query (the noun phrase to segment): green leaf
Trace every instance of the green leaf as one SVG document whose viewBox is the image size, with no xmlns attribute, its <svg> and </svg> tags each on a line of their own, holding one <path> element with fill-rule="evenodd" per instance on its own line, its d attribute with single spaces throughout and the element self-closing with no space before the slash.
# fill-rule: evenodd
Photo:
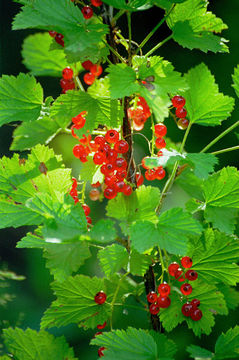
<svg viewBox="0 0 239 360">
<path fill-rule="evenodd" d="M 176 3 L 182 3 L 186 1 L 187 0 L 155 0 L 153 1 L 154 5 L 155 5 L 162 8 L 166 10 L 169 10 L 175 2 Z"/>
<path fill-rule="evenodd" d="M 1 199 L 0 197 L 0 228 L 14 227 L 14 228 L 27 225 L 36 225 L 42 223 L 42 217 L 32 211 L 24 206 L 7 199 Z"/>
<path fill-rule="evenodd" d="M 148 8 L 152 6 L 151 5 L 150 3 L 149 5 L 147 0 L 128 0 L 130 1 L 122 0 L 107 0 L 103 2 L 114 7 L 118 9 L 122 9 L 134 11 L 139 10 L 143 10 Z"/>
<path fill-rule="evenodd" d="M 59 281 L 63 281 L 74 272 L 78 271 L 81 265 L 83 265 L 86 259 L 90 257 L 91 255 L 89 248 L 86 242 L 79 242 L 72 244 L 49 244 L 45 246 L 44 256 L 47 260 L 46 265 L 50 270 L 51 274 L 53 274 L 55 279 Z"/>
<path fill-rule="evenodd" d="M 201 360 L 208 360 L 212 359 L 213 355 L 213 353 L 205 349 L 195 345 L 191 345 L 187 347 L 187 352 L 189 352 L 190 356 L 191 357 L 195 359 L 195 358 L 199 358 Z"/>
<path fill-rule="evenodd" d="M 238 307 L 239 303 L 239 292 L 234 288 L 229 286 L 222 283 L 218 284 L 217 285 L 217 286 L 219 290 L 224 296 L 225 301 L 228 308 L 229 309 L 235 310 Z"/>
<path fill-rule="evenodd" d="M 43 144 L 48 143 L 55 137 L 56 133 L 60 130 L 58 124 L 53 120 L 49 117 L 45 116 L 46 117 L 41 117 L 34 121 L 23 123 L 14 130 L 13 135 L 13 142 L 10 149 L 15 150 L 23 151 L 24 150 L 29 149 L 38 144 Z"/>
<path fill-rule="evenodd" d="M 202 230 L 201 225 L 187 213 L 183 212 L 182 208 L 173 208 L 164 212 L 159 216 L 159 220 L 156 226 L 153 224 L 147 221 L 136 222 L 131 228 L 130 237 L 132 243 L 132 247 L 136 250 L 141 253 L 155 246 L 159 246 L 164 249 L 173 254 L 184 254 L 187 249 L 188 236 L 193 235 L 199 235 Z"/>
<path fill-rule="evenodd" d="M 226 333 L 222 333 L 217 340 L 215 347 L 215 360 L 234 359 L 238 359 L 239 355 L 239 326 L 235 326 L 234 328 L 229 329 Z"/>
<path fill-rule="evenodd" d="M 228 48 L 225 44 L 225 39 L 215 35 L 215 33 L 221 33 L 222 30 L 227 29 L 227 25 L 219 18 L 209 11 L 207 9 L 208 2 L 204 0 L 188 0 L 181 4 L 177 4 L 171 13 L 167 21 L 169 26 L 173 32 L 173 38 L 181 45 L 190 49 L 197 48 L 205 52 L 209 50 L 215 52 L 228 52 Z"/>
<path fill-rule="evenodd" d="M 72 118 L 78 114 L 83 111 L 87 111 L 86 119 L 86 123 L 84 127 L 79 130 L 75 130 L 75 133 L 79 136 L 86 133 L 88 129 L 90 133 L 101 124 L 110 127 L 118 128 L 119 124 L 119 119 L 121 119 L 122 114 L 117 100 L 110 100 L 110 97 L 95 95 L 91 95 L 87 92 L 73 91 L 67 91 L 67 94 L 62 95 L 54 102 L 51 113 L 52 118 L 58 121 L 62 124 L 66 125 L 70 123 Z"/>
<path fill-rule="evenodd" d="M 227 234 L 233 234 L 236 224 L 236 219 L 238 211 L 237 209 L 234 209 L 222 207 L 212 207 L 208 206 L 205 210 L 204 214 L 205 218 L 207 221 L 212 223 L 214 227 Z"/>
<path fill-rule="evenodd" d="M 98 256 L 102 270 L 103 270 L 107 277 L 110 277 L 110 275 L 116 273 L 128 263 L 129 256 L 127 250 L 123 247 L 120 245 L 116 244 L 112 244 L 112 245 L 106 247 L 98 252 Z"/>
<path fill-rule="evenodd" d="M 4 75 L 0 79 L 0 126 L 7 123 L 14 121 L 23 121 L 25 122 L 35 120 L 39 117 L 41 109 L 43 102 L 43 90 L 40 84 L 36 82 L 35 78 L 27 74 L 20 73 L 17 77 Z"/>
<path fill-rule="evenodd" d="M 16 246 L 18 248 L 44 248 L 46 241 L 43 239 L 42 234 L 40 228 L 36 229 L 33 234 L 30 232 L 18 242 Z"/>
<path fill-rule="evenodd" d="M 115 358 L 119 360 L 124 360 L 128 359 L 137 360 L 147 360 L 151 359 L 166 360 L 173 360 L 176 351 L 176 347 L 173 341 L 167 339 L 167 337 L 163 334 L 156 334 L 153 332 L 149 332 L 145 330 L 130 327 L 126 330 L 114 330 L 110 332 L 105 332 L 100 336 L 94 338 L 91 342 L 92 345 L 104 346 L 107 350 L 104 350 L 104 359 L 109 360 Z"/>
<path fill-rule="evenodd" d="M 130 272 L 132 275 L 143 276 L 146 272 L 151 264 L 152 264 L 152 260 L 151 256 L 147 255 L 141 254 L 134 250 L 132 250 L 130 254 Z"/>
<path fill-rule="evenodd" d="M 95 295 L 100 291 L 104 291 L 106 292 L 104 283 L 102 279 L 95 277 L 91 278 L 84 275 L 77 275 L 74 277 L 70 277 L 65 281 L 60 283 L 55 281 L 52 286 L 52 287 L 57 298 L 51 305 L 51 307 L 45 312 L 41 322 L 41 328 L 59 327 L 74 323 L 78 323 L 92 317 L 92 318 L 99 314 L 107 320 L 110 310 L 110 305 L 106 302 L 101 305 L 97 304 L 94 300 Z M 96 327 L 97 323 L 93 325 Z"/>
<path fill-rule="evenodd" d="M 193 269 L 197 271 L 199 275 L 205 282 L 212 283 L 224 282 L 225 284 L 234 285 L 239 281 L 239 268 L 236 264 L 239 254 L 239 244 L 238 240 L 217 231 L 207 230 L 205 234 L 204 242 L 200 238 L 196 241 L 192 242 L 190 254 L 193 260 Z"/>
<path fill-rule="evenodd" d="M 13 328 L 3 329 L 3 336 L 5 345 L 17 360 L 46 360 L 50 357 L 53 359 L 62 359 L 75 360 L 73 349 L 69 347 L 64 337 L 63 336 L 56 338 L 51 334 L 43 330 L 38 332 L 29 328 L 24 331 L 19 328 L 11 329 Z"/>
<path fill-rule="evenodd" d="M 95 224 L 91 230 L 87 235 L 95 242 L 100 243 L 109 243 L 114 241 L 117 235 L 114 222 L 112 220 L 108 219 L 101 219 Z"/>
<path fill-rule="evenodd" d="M 239 97 L 239 65 L 235 68 L 234 73 L 232 76 L 233 81 L 233 85 L 232 85 L 238 97 Z"/>
<path fill-rule="evenodd" d="M 23 7 L 21 12 L 17 14 L 13 22 L 13 30 L 16 30 L 30 28 L 35 28 L 47 30 L 54 30 L 64 35 L 64 50 L 68 56 L 71 62 L 89 60 L 96 62 L 102 57 L 103 53 L 106 54 L 102 41 L 105 35 L 108 31 L 108 26 L 104 24 L 94 15 L 90 20 L 85 20 L 79 8 L 72 3 L 64 0 L 59 0 L 56 2 L 53 0 L 36 0 L 31 4 L 27 4 Z"/>
<path fill-rule="evenodd" d="M 189 71 L 185 76 L 190 88 L 185 94 L 186 104 L 186 108 L 188 112 L 188 116 L 191 123 L 195 123 L 200 125 L 209 126 L 213 126 L 220 125 L 222 121 L 228 118 L 234 106 L 234 99 L 219 92 L 218 86 L 215 82 L 214 76 L 210 72 L 206 65 L 202 63 Z"/>
<path fill-rule="evenodd" d="M 158 188 L 149 186 L 146 187 L 143 185 L 134 191 L 130 197 L 130 199 L 122 194 L 118 194 L 116 198 L 109 201 L 106 208 L 107 212 L 107 216 L 118 219 L 126 231 L 131 224 L 137 220 L 149 220 L 153 222 L 157 222 L 157 216 L 155 210 L 159 200 L 159 196 L 160 192 Z"/>
<path fill-rule="evenodd" d="M 79 173 L 81 181 L 88 182 L 90 182 L 90 184 L 94 184 L 98 182 L 103 183 L 104 177 L 100 170 L 100 166 L 97 166 L 93 161 L 93 156 L 91 156 L 89 155 L 87 159 L 88 159 L 88 161 L 84 163 L 81 164 L 80 173 Z"/>
<path fill-rule="evenodd" d="M 137 82 L 136 81 L 136 74 L 134 70 L 130 67 L 125 64 L 119 64 L 115 65 L 110 65 L 107 70 L 109 72 L 110 90 L 110 94 L 112 99 L 122 98 L 122 97 L 131 95 L 139 90 L 139 86 Z"/>
<path fill-rule="evenodd" d="M 48 33 L 35 33 L 37 34 L 31 35 L 24 39 L 22 50 L 23 63 L 26 67 L 33 75 L 38 76 L 49 76 L 62 77 L 62 71 L 65 67 L 69 65 L 66 60 L 64 51 L 61 49 L 49 51 L 50 46 L 52 42 L 52 38 L 50 37 Z"/>
</svg>

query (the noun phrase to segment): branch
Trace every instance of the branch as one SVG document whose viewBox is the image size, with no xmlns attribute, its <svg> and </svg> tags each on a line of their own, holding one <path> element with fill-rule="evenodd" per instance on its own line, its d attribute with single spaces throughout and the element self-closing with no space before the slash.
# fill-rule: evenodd
<svg viewBox="0 0 239 360">
<path fill-rule="evenodd" d="M 153 273 L 153 268 L 151 265 L 146 273 L 145 272 L 144 278 L 144 282 L 146 294 L 147 294 L 152 291 L 156 292 L 155 282 L 154 271 Z M 153 330 L 160 332 L 161 330 L 161 325 L 158 316 L 159 315 L 155 315 L 151 314 L 151 322 Z M 150 303 L 148 303 L 148 306 L 150 306 Z"/>
</svg>

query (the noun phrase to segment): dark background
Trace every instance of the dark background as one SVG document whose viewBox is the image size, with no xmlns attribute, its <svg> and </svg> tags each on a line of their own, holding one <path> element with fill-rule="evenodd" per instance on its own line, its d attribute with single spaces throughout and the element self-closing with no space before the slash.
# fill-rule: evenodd
<svg viewBox="0 0 239 360">
<path fill-rule="evenodd" d="M 15 249 L 16 242 L 22 238 L 28 229 L 27 228 L 0 230 L 0 261 L 1 267 L 8 265 L 9 269 L 27 277 L 25 281 L 12 284 L 9 291 L 16 295 L 15 300 L 9 304 L 8 309 L 0 308 L 0 319 L 6 324 L 17 325 L 23 328 L 29 327 L 39 329 L 40 319 L 44 311 L 53 299 L 49 284 L 53 280 L 47 270 L 40 250 L 33 250 Z M 172 62 L 178 72 L 186 72 L 192 67 L 202 62 L 206 63 L 211 71 L 215 76 L 220 89 L 225 95 L 236 96 L 231 86 L 232 81 L 231 76 L 235 67 L 239 62 L 239 43 L 238 26 L 239 4 L 238 0 L 211 0 L 209 8 L 227 24 L 229 28 L 222 35 L 229 40 L 230 54 L 206 54 L 196 50 L 190 51 L 182 48 L 172 41 L 163 46 L 157 54 Z M 28 70 L 21 63 L 21 45 L 25 37 L 34 31 L 11 31 L 11 20 L 19 10 L 20 5 L 8 0 L 0 0 L 0 74 L 15 75 Z M 226 330 L 235 325 L 238 312 L 231 311 L 229 317 L 217 316 L 215 326 L 212 333 L 209 337 L 204 336 L 200 339 L 196 338 L 182 325 L 170 334 L 170 337 L 176 341 L 179 348 L 177 360 L 185 360 L 189 357 L 185 352 L 185 344 L 191 343 L 202 345 L 213 351 L 215 340 L 221 332 Z M 223 123 L 221 127 L 209 128 L 194 126 L 190 134 L 186 148 L 188 152 L 195 152 L 199 150 L 224 129 L 238 120 L 238 99 L 232 117 Z M 73 325 L 63 329 L 52 329 L 54 334 L 66 334 L 67 339 L 74 345 L 79 358 L 97 359 L 96 350 L 88 345 L 90 338 L 94 335 L 93 331 L 84 331 Z M 133 34 L 133 39 L 139 42 L 152 30 L 162 16 L 162 10 L 155 8 L 144 12 L 134 13 L 132 18 Z M 68 167 L 72 166 L 77 174 L 77 164 L 73 161 L 72 150 L 73 140 L 67 136 L 58 136 L 51 144 L 57 153 L 62 153 Z M 140 313 L 129 312 L 129 315 L 118 313 L 116 319 L 118 328 L 130 325 L 147 328 L 147 318 Z M 13 128 L 13 125 L 6 125 L 0 128 L 0 155 L 13 156 L 9 150 Z M 60 93 L 59 79 L 42 77 L 38 79 L 44 88 L 45 97 L 51 94 L 55 99 Z M 238 166 L 238 152 L 219 155 L 220 167 L 227 165 Z M 215 146 L 212 150 L 238 145 L 238 139 L 235 133 L 229 135 Z M 165 24 L 154 36 L 148 45 L 148 50 L 168 35 L 168 31 Z M 168 131 L 173 141 L 180 141 L 182 137 L 182 132 L 178 130 L 172 122 L 167 122 Z M 92 259 L 82 268 L 81 272 L 91 274 L 99 272 Z M 96 203 L 88 202 L 93 208 L 93 218 L 98 218 L 101 211 Z M 142 157 L 145 152 L 144 143 L 139 141 L 136 145 Z M 175 201 L 184 201 L 185 193 L 176 192 Z M 126 28 L 123 18 L 120 23 L 124 32 Z M 145 126 L 145 134 L 149 133 L 149 127 Z M 104 209 L 104 204 L 100 207 Z"/>
</svg>

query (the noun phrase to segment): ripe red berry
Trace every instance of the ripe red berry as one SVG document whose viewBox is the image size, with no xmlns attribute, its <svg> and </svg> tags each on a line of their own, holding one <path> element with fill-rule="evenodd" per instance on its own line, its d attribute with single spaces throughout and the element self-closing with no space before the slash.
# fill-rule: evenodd
<svg viewBox="0 0 239 360">
<path fill-rule="evenodd" d="M 75 89 L 75 84 L 73 79 L 69 80 L 61 79 L 60 81 L 60 85 L 63 90 L 68 91 L 66 90 L 71 90 Z"/>
<path fill-rule="evenodd" d="M 107 348 L 103 347 L 100 347 L 98 350 L 98 355 L 100 358 L 104 356 L 104 355 L 103 351 Z"/>
<path fill-rule="evenodd" d="M 191 268 L 193 263 L 191 258 L 188 256 L 186 256 L 181 259 L 181 263 L 184 268 Z"/>
<path fill-rule="evenodd" d="M 125 159 L 121 158 L 118 158 L 116 159 L 114 164 L 117 171 L 122 169 L 126 169 L 127 167 L 127 163 Z"/>
<path fill-rule="evenodd" d="M 136 173 L 136 183 L 137 187 L 141 186 L 143 184 L 144 180 L 144 178 L 142 174 L 138 173 Z"/>
<path fill-rule="evenodd" d="M 202 311 L 199 309 L 193 309 L 190 315 L 193 321 L 198 321 L 202 318 L 203 314 L 202 316 Z"/>
<path fill-rule="evenodd" d="M 166 143 L 164 139 L 162 138 L 160 138 L 158 137 L 155 142 L 155 146 L 159 149 L 165 148 L 166 147 Z"/>
<path fill-rule="evenodd" d="M 56 31 L 50 31 L 48 32 L 51 37 L 55 38 L 55 37 L 57 33 Z"/>
<path fill-rule="evenodd" d="M 133 129 L 136 131 L 141 131 L 144 127 L 144 123 L 140 124 L 142 125 L 137 125 L 133 120 Z"/>
<path fill-rule="evenodd" d="M 117 191 L 112 187 L 107 187 L 104 191 L 104 196 L 108 199 L 110 200 L 111 199 L 115 198 L 117 194 Z"/>
<path fill-rule="evenodd" d="M 185 274 L 185 276 L 188 280 L 193 281 L 197 279 L 198 277 L 198 273 L 194 270 L 188 270 Z"/>
<path fill-rule="evenodd" d="M 167 133 L 167 127 L 163 124 L 156 124 L 155 127 L 155 135 L 156 137 L 160 137 L 160 138 L 165 136 Z"/>
<path fill-rule="evenodd" d="M 178 265 L 175 261 L 174 263 L 171 263 L 168 268 L 169 274 L 174 277 L 176 273 L 177 269 L 178 271 L 179 265 L 179 263 Z"/>
<path fill-rule="evenodd" d="M 86 60 L 88 61 L 85 61 L 81 64 L 84 69 L 88 71 L 90 71 L 90 70 L 93 65 L 93 64 L 90 60 Z"/>
<path fill-rule="evenodd" d="M 85 150 L 83 145 L 78 144 L 74 146 L 73 151 L 73 155 L 77 158 L 79 158 L 84 154 Z"/>
<path fill-rule="evenodd" d="M 158 293 L 162 296 L 164 297 L 169 295 L 171 290 L 170 284 L 169 286 L 167 283 L 163 283 L 159 285 L 158 288 Z"/>
<path fill-rule="evenodd" d="M 88 216 L 89 215 L 91 211 L 90 207 L 86 204 L 83 204 L 82 207 L 86 216 Z"/>
<path fill-rule="evenodd" d="M 117 181 L 114 185 L 115 190 L 118 192 L 123 192 L 125 186 L 125 182 L 122 180 L 118 180 L 120 181 Z"/>
<path fill-rule="evenodd" d="M 93 15 L 93 11 L 91 7 L 89 6 L 84 6 L 81 10 L 82 13 L 84 18 L 86 19 L 90 19 Z"/>
<path fill-rule="evenodd" d="M 128 152 L 129 148 L 129 146 L 127 142 L 128 141 L 122 140 L 120 140 L 116 142 L 114 146 L 115 151 L 118 153 L 123 154 L 127 152 Z"/>
<path fill-rule="evenodd" d="M 175 279 L 177 279 L 179 281 L 184 281 L 183 272 L 181 268 L 178 268 L 175 272 Z"/>
<path fill-rule="evenodd" d="M 101 305 L 106 301 L 107 295 L 102 291 L 99 292 L 95 295 L 94 300 L 97 304 Z"/>
<path fill-rule="evenodd" d="M 180 288 L 181 291 L 183 295 L 187 296 L 191 294 L 192 292 L 192 286 L 190 284 L 184 283 L 186 284 L 182 284 Z"/>
<path fill-rule="evenodd" d="M 148 169 L 147 171 L 146 169 L 145 176 L 145 177 L 148 181 L 152 181 L 156 179 L 156 173 L 155 169 Z"/>
<path fill-rule="evenodd" d="M 90 0 L 92 5 L 96 7 L 98 7 L 102 5 L 102 1 L 100 0 Z"/>
<path fill-rule="evenodd" d="M 200 300 L 198 299 L 193 299 L 191 302 L 191 303 L 194 309 L 195 308 L 196 308 L 200 306 Z"/>
<path fill-rule="evenodd" d="M 151 292 L 147 294 L 147 301 L 150 303 L 156 303 L 157 301 L 158 296 L 157 295 L 154 291 L 151 291 Z"/>
<path fill-rule="evenodd" d="M 103 71 L 102 66 L 97 64 L 93 64 L 90 69 L 90 71 L 93 75 L 97 77 L 101 75 Z"/>
<path fill-rule="evenodd" d="M 115 175 L 105 175 L 104 183 L 108 186 L 110 187 L 114 187 L 112 186 L 116 183 L 117 179 Z"/>
<path fill-rule="evenodd" d="M 185 105 L 186 101 L 184 97 L 177 95 L 172 98 L 172 103 L 175 108 L 183 107 Z"/>
<path fill-rule="evenodd" d="M 66 80 L 71 80 L 73 77 L 73 70 L 69 67 L 67 67 L 63 69 L 62 74 L 63 78 Z"/>
<path fill-rule="evenodd" d="M 141 161 L 142 167 L 145 169 L 149 169 L 149 168 L 145 163 L 145 161 L 147 157 L 144 157 Z"/>
<path fill-rule="evenodd" d="M 86 119 L 83 115 L 82 117 L 83 113 L 87 113 L 86 112 L 82 112 L 76 116 L 72 118 L 72 122 L 74 123 L 76 128 L 79 129 L 84 127 L 86 120 Z"/>
<path fill-rule="evenodd" d="M 63 41 L 64 35 L 60 34 L 62 33 L 57 33 L 55 36 L 55 41 L 60 45 L 64 47 L 64 39 Z"/>
<path fill-rule="evenodd" d="M 179 108 L 177 108 L 175 113 L 178 118 L 185 118 L 187 114 L 187 110 L 185 108 L 181 107 Z"/>
<path fill-rule="evenodd" d="M 122 180 L 126 178 L 127 174 L 127 171 L 124 169 L 120 170 L 119 169 L 116 173 L 116 177 L 118 180 Z"/>
<path fill-rule="evenodd" d="M 156 171 L 156 179 L 158 180 L 162 180 L 165 176 L 166 172 L 165 174 L 165 171 L 162 166 L 161 166 L 157 168 Z"/>
<path fill-rule="evenodd" d="M 105 159 L 104 153 L 103 155 L 101 152 L 96 152 L 93 157 L 93 161 L 96 165 L 100 165 L 104 163 Z"/>
<path fill-rule="evenodd" d="M 184 130 L 188 127 L 189 123 L 189 121 L 185 118 L 181 118 L 183 119 L 179 119 L 177 122 L 177 125 L 179 129 Z"/>
<path fill-rule="evenodd" d="M 91 217 L 87 216 L 86 215 L 87 224 L 92 224 L 92 220 Z"/>
<path fill-rule="evenodd" d="M 162 308 L 167 308 L 169 307 L 171 303 L 171 299 L 169 297 L 165 296 L 159 296 L 158 299 L 158 305 Z"/>
<path fill-rule="evenodd" d="M 157 315 L 159 313 L 160 309 L 159 305 L 156 303 L 156 304 L 154 303 L 149 306 L 149 310 L 152 315 Z"/>
<path fill-rule="evenodd" d="M 97 325 L 97 329 L 101 330 L 105 328 L 107 324 L 106 320 L 102 325 L 100 324 Z"/>
<path fill-rule="evenodd" d="M 112 144 L 116 143 L 119 139 L 119 132 L 113 129 L 109 130 L 108 130 L 105 135 L 105 139 L 108 143 Z"/>
<path fill-rule="evenodd" d="M 95 143 L 101 145 L 101 146 L 105 144 L 106 142 L 105 137 L 104 137 L 101 135 L 97 135 L 94 140 Z"/>
<path fill-rule="evenodd" d="M 144 110 L 142 106 L 138 106 L 136 109 L 132 108 L 129 108 L 128 111 L 128 117 L 134 121 L 136 123 L 134 124 L 140 125 L 144 124 L 146 122 L 147 118 L 145 115 Z"/>
<path fill-rule="evenodd" d="M 84 74 L 83 78 L 84 82 L 88 85 L 92 85 L 93 84 L 95 80 L 95 76 L 94 75 L 90 73 L 85 73 L 87 74 Z"/>
<path fill-rule="evenodd" d="M 131 195 L 133 190 L 132 191 L 132 187 L 128 184 L 125 184 L 125 188 L 124 186 L 123 191 L 124 195 L 129 196 Z"/>
<path fill-rule="evenodd" d="M 181 310 L 184 316 L 188 317 L 191 316 L 192 310 L 193 310 L 193 306 L 189 303 L 187 303 L 183 305 Z"/>
<path fill-rule="evenodd" d="M 100 194 L 99 190 L 94 188 L 95 189 L 93 189 L 89 192 L 89 196 L 92 201 L 97 201 L 99 199 L 100 195 Z"/>
</svg>

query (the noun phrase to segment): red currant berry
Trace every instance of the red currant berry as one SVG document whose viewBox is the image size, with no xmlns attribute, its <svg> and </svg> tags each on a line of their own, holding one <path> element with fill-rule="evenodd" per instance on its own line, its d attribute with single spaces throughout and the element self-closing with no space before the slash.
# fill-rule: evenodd
<svg viewBox="0 0 239 360">
<path fill-rule="evenodd" d="M 89 6 L 84 6 L 81 10 L 82 13 L 84 18 L 86 19 L 90 19 L 93 15 L 93 11 L 91 7 Z"/>
<path fill-rule="evenodd" d="M 90 60 L 86 60 L 88 61 L 85 61 L 81 64 L 84 69 L 88 71 L 90 71 L 90 70 L 93 65 L 93 64 Z"/>
<path fill-rule="evenodd" d="M 181 291 L 183 295 L 187 296 L 191 294 L 192 292 L 192 286 L 190 284 L 184 283 L 186 284 L 182 284 L 180 288 Z"/>
<path fill-rule="evenodd" d="M 184 97 L 177 95 L 172 98 L 172 103 L 175 108 L 183 107 L 185 105 L 186 101 Z"/>
<path fill-rule="evenodd" d="M 189 303 L 187 303 L 183 305 L 181 310 L 184 316 L 188 317 L 191 316 L 191 315 L 193 308 L 191 304 Z"/>
<path fill-rule="evenodd" d="M 90 73 L 85 73 L 87 74 L 84 74 L 83 78 L 84 82 L 88 85 L 92 85 L 93 84 L 95 80 L 95 76 L 94 75 Z"/>
<path fill-rule="evenodd" d="M 197 279 L 198 277 L 198 273 L 194 270 L 188 270 L 185 274 L 185 276 L 188 280 L 193 281 Z"/>
<path fill-rule="evenodd" d="M 149 169 L 149 168 L 145 163 L 145 159 L 146 161 L 147 157 L 144 157 L 141 162 L 143 168 L 145 169 Z"/>
<path fill-rule="evenodd" d="M 145 176 L 145 177 L 148 181 L 152 181 L 156 179 L 156 173 L 155 169 L 148 169 L 147 171 L 146 169 Z"/>
<path fill-rule="evenodd" d="M 187 114 L 187 110 L 185 108 L 181 107 L 179 108 L 177 108 L 175 113 L 178 118 L 185 118 Z"/>
<path fill-rule="evenodd" d="M 171 299 L 169 297 L 165 296 L 159 296 L 158 299 L 158 305 L 162 308 L 167 308 L 169 307 L 171 303 Z"/>
<path fill-rule="evenodd" d="M 90 199 L 93 201 L 97 201 L 99 199 L 100 195 L 100 194 L 99 190 L 98 190 L 94 188 L 94 189 L 91 190 L 89 194 Z"/>
<path fill-rule="evenodd" d="M 73 70 L 69 67 L 67 67 L 63 69 L 62 74 L 63 78 L 66 80 L 71 80 L 73 77 Z"/>
<path fill-rule="evenodd" d="M 154 303 L 149 306 L 149 310 L 152 315 L 157 315 L 159 313 L 160 309 L 159 305 L 156 303 L 156 304 Z"/>
<path fill-rule="evenodd" d="M 175 276 L 174 274 L 176 280 L 177 279 L 179 282 L 180 280 L 178 280 L 184 278 L 183 277 L 183 272 L 181 268 L 178 268 L 175 272 Z"/>
<path fill-rule="evenodd" d="M 104 153 L 103 155 L 101 152 L 96 152 L 93 157 L 93 161 L 96 165 L 100 165 L 104 163 L 105 159 Z"/>
<path fill-rule="evenodd" d="M 129 196 L 132 194 L 132 187 L 130 185 L 126 184 L 123 190 L 124 195 Z"/>
<path fill-rule="evenodd" d="M 93 75 L 97 77 L 101 75 L 103 71 L 102 66 L 100 65 L 95 64 L 91 66 L 90 71 Z"/>
<path fill-rule="evenodd" d="M 160 138 L 158 137 L 155 142 L 155 146 L 159 149 L 165 148 L 166 147 L 166 143 L 164 139 L 162 138 Z"/>
<path fill-rule="evenodd" d="M 122 170 L 120 169 L 124 169 L 124 171 L 127 167 L 127 163 L 125 159 L 121 158 L 118 158 L 116 159 L 114 164 L 117 171 Z"/>
<path fill-rule="evenodd" d="M 105 198 L 110 199 L 108 200 L 115 198 L 117 194 L 117 191 L 112 187 L 108 187 L 104 190 L 104 194 Z"/>
<path fill-rule="evenodd" d="M 128 117 L 134 121 L 137 125 L 141 125 L 144 124 L 147 119 L 147 117 L 145 115 L 143 107 L 140 106 L 135 109 L 133 108 L 129 108 L 128 111 Z"/>
<path fill-rule="evenodd" d="M 198 299 L 194 299 L 191 301 L 191 305 L 194 307 L 192 308 L 198 308 L 200 305 L 200 300 Z"/>
<path fill-rule="evenodd" d="M 158 180 L 162 180 L 165 176 L 166 175 L 165 171 L 162 166 L 161 166 L 157 168 L 156 171 L 156 179 Z"/>
<path fill-rule="evenodd" d="M 84 154 L 85 150 L 83 145 L 78 144 L 74 146 L 73 151 L 73 155 L 77 158 L 79 158 Z"/>
<path fill-rule="evenodd" d="M 129 148 L 129 147 L 128 143 L 124 140 L 120 140 L 116 142 L 114 146 L 115 151 L 118 153 L 123 154 L 128 152 Z"/>
<path fill-rule="evenodd" d="M 138 173 L 136 173 L 136 183 L 137 187 L 141 186 L 143 184 L 144 180 L 144 178 L 142 174 Z"/>
<path fill-rule="evenodd" d="M 97 329 L 101 330 L 105 328 L 107 324 L 106 320 L 102 325 L 100 324 L 97 325 Z"/>
<path fill-rule="evenodd" d="M 202 317 L 203 315 L 201 310 L 199 309 L 193 309 L 190 315 L 193 321 L 199 321 Z"/>
<path fill-rule="evenodd" d="M 55 37 L 57 33 L 56 31 L 50 31 L 48 32 L 51 37 L 55 38 Z"/>
<path fill-rule="evenodd" d="M 160 149 L 157 154 L 158 158 L 160 156 L 163 156 L 163 153 Z"/>
<path fill-rule="evenodd" d="M 170 285 L 167 284 L 167 283 L 163 283 L 159 285 L 158 288 L 158 292 L 161 296 L 165 297 L 165 296 L 167 297 L 170 293 L 171 289 Z"/>
<path fill-rule="evenodd" d="M 90 0 L 92 5 L 96 7 L 98 7 L 102 5 L 102 1 L 100 0 Z"/>
<path fill-rule="evenodd" d="M 84 211 L 86 217 L 87 216 L 89 215 L 91 211 L 90 207 L 86 204 L 83 204 L 82 207 Z"/>
<path fill-rule="evenodd" d="M 112 186 L 116 183 L 117 179 L 115 175 L 105 175 L 104 183 L 108 186 L 110 187 L 114 187 Z"/>
<path fill-rule="evenodd" d="M 101 185 L 99 181 L 98 181 L 95 183 L 90 185 L 95 188 L 102 186 Z"/>
<path fill-rule="evenodd" d="M 181 118 L 183 119 L 179 119 L 177 122 L 177 125 L 179 129 L 184 130 L 188 127 L 189 123 L 189 121 L 185 118 Z"/>
<path fill-rule="evenodd" d="M 73 79 L 69 80 L 61 79 L 60 81 L 60 85 L 62 89 L 66 91 L 69 90 L 75 89 L 75 84 Z"/>
<path fill-rule="evenodd" d="M 63 39 L 64 37 L 61 33 L 57 33 L 55 36 L 55 41 L 60 45 L 63 47 L 64 47 L 64 40 Z"/>
<path fill-rule="evenodd" d="M 76 116 L 72 118 L 72 122 L 78 127 L 75 128 L 79 129 L 84 127 L 86 120 L 86 119 L 83 115 L 82 117 L 83 112 L 81 113 Z"/>
<path fill-rule="evenodd" d="M 119 181 L 117 181 L 114 186 L 115 190 L 118 192 L 123 192 L 124 188 L 125 188 L 125 184 L 123 180 Z"/>
<path fill-rule="evenodd" d="M 97 304 L 101 305 L 106 301 L 107 295 L 102 291 L 99 292 L 95 295 L 94 300 Z"/>
<path fill-rule="evenodd" d="M 116 143 L 119 139 L 119 135 L 118 131 L 117 131 L 113 129 L 109 130 L 108 130 L 105 135 L 105 138 L 107 142 L 111 144 Z"/>
<path fill-rule="evenodd" d="M 92 220 L 91 217 L 87 216 L 86 215 L 87 224 L 92 224 Z"/>
<path fill-rule="evenodd" d="M 167 127 L 163 124 L 156 124 L 155 127 L 155 136 L 160 138 L 164 137 L 167 133 Z"/>
<path fill-rule="evenodd" d="M 107 348 L 103 347 L 100 347 L 98 350 L 98 355 L 100 358 L 104 356 L 104 355 L 103 351 Z"/>
<path fill-rule="evenodd" d="M 169 274 L 174 277 L 175 277 L 175 275 L 177 271 L 179 268 L 179 263 L 178 265 L 175 261 L 174 263 L 171 263 L 168 268 Z"/>
<path fill-rule="evenodd" d="M 106 158 L 107 162 L 111 162 L 111 163 L 115 162 L 115 159 L 116 161 L 118 155 L 116 151 L 113 149 L 109 149 L 106 154 Z"/>
<path fill-rule="evenodd" d="M 193 263 L 191 258 L 187 256 L 186 256 L 181 259 L 181 263 L 184 268 L 191 268 Z"/>
<path fill-rule="evenodd" d="M 102 146 L 106 143 L 105 139 L 106 138 L 100 135 L 97 135 L 94 140 L 95 143 Z"/>
<path fill-rule="evenodd" d="M 156 293 L 153 291 L 151 291 L 151 292 L 147 294 L 147 301 L 150 303 L 155 303 L 157 302 L 157 298 L 158 298 Z"/>
<path fill-rule="evenodd" d="M 127 174 L 127 171 L 124 169 L 118 171 L 117 170 L 116 177 L 118 180 L 122 180 L 126 178 Z"/>
<path fill-rule="evenodd" d="M 136 131 L 141 131 L 144 127 L 144 123 L 140 124 L 142 125 L 137 125 L 133 120 L 133 129 Z"/>
</svg>

